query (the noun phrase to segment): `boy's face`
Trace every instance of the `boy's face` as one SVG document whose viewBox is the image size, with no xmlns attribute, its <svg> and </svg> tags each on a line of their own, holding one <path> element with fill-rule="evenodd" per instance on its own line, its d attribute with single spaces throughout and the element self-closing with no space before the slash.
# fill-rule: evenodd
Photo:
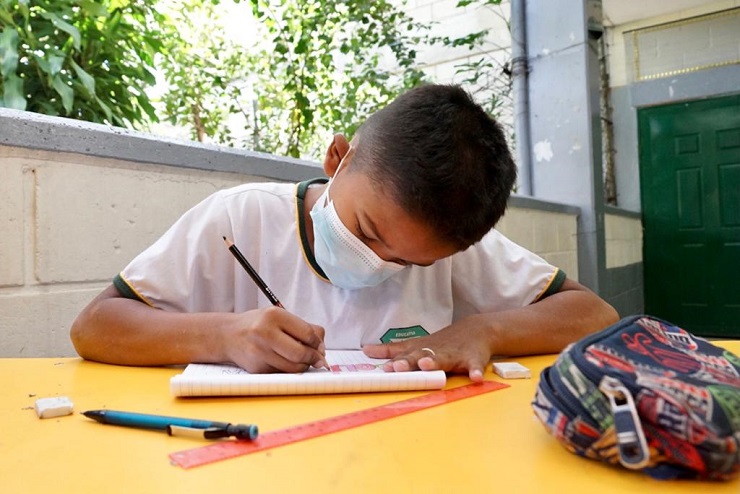
<svg viewBox="0 0 740 494">
<path fill-rule="evenodd" d="M 405 265 L 415 265 L 428 266 L 438 260 L 454 254 L 458 249 L 446 242 L 442 241 L 430 227 L 410 215 L 393 201 L 390 195 L 386 194 L 383 187 L 361 170 L 355 170 L 351 165 L 352 156 L 348 156 L 349 160 L 345 159 L 345 163 L 335 174 L 329 194 L 341 221 L 354 235 L 362 241 L 384 260 Z"/>
</svg>

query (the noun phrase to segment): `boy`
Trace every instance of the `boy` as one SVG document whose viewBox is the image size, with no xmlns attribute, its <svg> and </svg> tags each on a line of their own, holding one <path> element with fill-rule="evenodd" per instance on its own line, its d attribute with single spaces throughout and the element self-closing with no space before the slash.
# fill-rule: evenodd
<svg viewBox="0 0 740 494">
<path fill-rule="evenodd" d="M 492 355 L 517 355 L 558 352 L 567 344 L 618 320 L 616 312 L 600 298 L 536 256 L 491 230 L 503 213 L 517 173 L 499 126 L 458 86 L 427 85 L 411 90 L 369 118 L 349 143 L 341 134 L 333 137 L 323 165 L 330 180 L 318 179 L 298 184 L 251 183 L 213 194 L 180 218 L 163 237 L 132 261 L 78 317 L 70 331 L 75 348 L 83 358 L 126 365 L 160 365 L 196 362 L 232 362 L 251 372 L 301 372 L 309 366 L 325 365 L 325 348 L 361 348 L 371 357 L 388 358 L 387 371 L 430 370 L 465 372 L 477 382 Z M 272 306 L 227 250 L 222 237 L 232 239 L 287 309 Z"/>
</svg>

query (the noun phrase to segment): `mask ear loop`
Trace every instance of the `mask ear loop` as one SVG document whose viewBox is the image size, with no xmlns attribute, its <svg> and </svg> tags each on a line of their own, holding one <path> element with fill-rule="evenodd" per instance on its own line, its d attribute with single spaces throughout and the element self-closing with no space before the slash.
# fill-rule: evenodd
<svg viewBox="0 0 740 494">
<path fill-rule="evenodd" d="M 334 173 L 334 174 L 329 180 L 324 196 L 324 201 L 323 208 L 327 207 L 331 200 L 329 197 L 329 190 L 334 180 L 342 166 L 344 165 L 345 161 L 350 155 L 353 152 L 354 148 L 350 145 L 349 149 L 345 155 L 341 160 Z"/>
</svg>

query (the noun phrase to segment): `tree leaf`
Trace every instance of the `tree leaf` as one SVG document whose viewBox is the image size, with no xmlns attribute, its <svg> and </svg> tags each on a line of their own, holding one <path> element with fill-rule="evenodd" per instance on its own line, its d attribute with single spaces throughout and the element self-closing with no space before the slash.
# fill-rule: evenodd
<svg viewBox="0 0 740 494">
<path fill-rule="evenodd" d="M 40 16 L 51 21 L 55 27 L 69 34 L 73 40 L 73 43 L 76 50 L 80 51 L 81 41 L 81 36 L 79 31 L 77 28 L 63 20 L 55 14 L 51 12 L 40 12 Z"/>
<path fill-rule="evenodd" d="M 4 25 L 8 26 L 12 26 L 14 23 L 13 17 L 8 11 L 3 8 L 0 8 L 0 20 Z"/>
<path fill-rule="evenodd" d="M 50 69 L 49 63 L 46 59 L 39 55 L 34 53 L 31 57 L 39 67 L 41 71 L 47 74 L 51 73 L 51 67 Z"/>
<path fill-rule="evenodd" d="M 48 63 L 48 74 L 52 77 L 56 75 L 61 71 L 65 61 L 66 57 L 62 55 L 48 55 L 46 59 Z"/>
<path fill-rule="evenodd" d="M 104 112 L 108 121 L 111 122 L 113 121 L 113 115 L 111 110 L 109 106 L 98 97 L 96 95 L 95 100 L 100 107 Z"/>
<path fill-rule="evenodd" d="M 3 91 L 4 91 L 2 101 L 4 107 L 20 110 L 25 110 L 27 105 L 26 99 L 23 93 L 23 80 L 14 74 L 12 74 L 4 80 Z"/>
<path fill-rule="evenodd" d="M 87 91 L 89 96 L 92 97 L 95 93 L 95 79 L 91 76 L 77 64 L 73 59 L 69 61 L 78 77 Z"/>
<path fill-rule="evenodd" d="M 42 111 L 38 112 L 50 116 L 58 116 L 59 114 L 57 110 L 54 105 L 49 102 L 45 101 L 41 101 L 37 103 L 39 107 Z"/>
<path fill-rule="evenodd" d="M 74 100 L 74 92 L 72 88 L 63 81 L 59 74 L 53 77 L 53 87 L 57 94 L 61 97 L 64 108 L 68 114 L 71 113 Z"/>
<path fill-rule="evenodd" d="M 9 78 L 11 75 L 15 75 L 19 58 L 17 49 L 18 41 L 18 33 L 11 27 L 6 27 L 0 35 L 0 56 L 1 64 L 0 73 L 3 78 Z"/>
<path fill-rule="evenodd" d="M 93 17 L 108 17 L 109 13 L 107 9 L 104 4 L 90 0 L 81 0 L 79 3 L 80 8 L 87 14 Z"/>
</svg>

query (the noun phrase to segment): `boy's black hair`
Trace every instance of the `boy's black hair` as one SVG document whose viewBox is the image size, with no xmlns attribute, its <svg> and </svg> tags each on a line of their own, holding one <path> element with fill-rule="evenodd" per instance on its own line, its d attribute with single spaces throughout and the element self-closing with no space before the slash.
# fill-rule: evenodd
<svg viewBox="0 0 740 494">
<path fill-rule="evenodd" d="M 465 90 L 456 85 L 425 85 L 413 89 L 401 95 L 386 107 L 370 116 L 358 131 L 357 150 L 353 161 L 393 198 L 399 206 L 437 231 L 442 239 L 463 250 L 478 241 L 493 228 L 505 211 L 509 196 L 516 179 L 516 168 L 500 125 L 477 104 Z"/>
</svg>

